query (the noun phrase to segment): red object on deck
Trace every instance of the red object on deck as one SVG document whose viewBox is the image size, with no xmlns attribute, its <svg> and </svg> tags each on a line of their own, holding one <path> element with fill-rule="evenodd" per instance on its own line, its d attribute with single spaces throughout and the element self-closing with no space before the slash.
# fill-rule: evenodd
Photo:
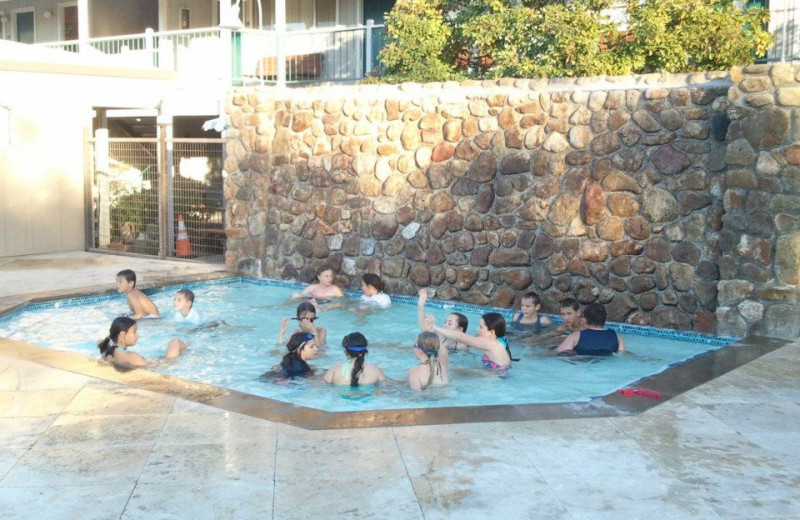
<svg viewBox="0 0 800 520">
<path fill-rule="evenodd" d="M 178 230 L 176 240 L 176 257 L 187 257 L 191 256 L 191 248 L 186 227 L 182 215 L 178 215 Z"/>
<path fill-rule="evenodd" d="M 657 391 L 641 388 L 627 388 L 623 389 L 619 389 L 617 392 L 627 397 L 630 397 L 634 395 L 638 395 L 649 398 L 657 400 L 661 400 L 661 393 Z"/>
</svg>

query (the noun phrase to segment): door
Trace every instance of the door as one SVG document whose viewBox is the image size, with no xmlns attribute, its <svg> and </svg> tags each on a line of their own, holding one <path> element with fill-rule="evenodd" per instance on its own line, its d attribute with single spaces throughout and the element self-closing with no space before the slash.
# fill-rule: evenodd
<svg viewBox="0 0 800 520">
<path fill-rule="evenodd" d="M 79 36 L 78 13 L 78 9 L 76 4 L 60 4 L 60 18 L 59 35 L 61 40 L 64 41 L 77 40 Z"/>
<path fill-rule="evenodd" d="M 35 41 L 34 10 L 13 13 L 14 15 L 15 41 L 22 43 L 33 44 Z"/>
</svg>

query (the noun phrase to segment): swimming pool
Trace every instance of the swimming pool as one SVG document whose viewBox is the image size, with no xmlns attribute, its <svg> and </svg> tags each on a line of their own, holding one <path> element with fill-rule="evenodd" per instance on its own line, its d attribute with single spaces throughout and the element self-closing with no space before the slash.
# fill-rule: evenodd
<svg viewBox="0 0 800 520">
<path fill-rule="evenodd" d="M 327 347 L 310 364 L 318 370 L 315 377 L 290 381 L 259 378 L 279 361 L 286 349 L 275 344 L 281 318 L 294 315 L 297 302 L 285 301 L 299 286 L 282 282 L 241 278 L 222 281 L 166 287 L 149 293 L 165 317 L 171 317 L 173 295 L 178 288 L 191 288 L 196 294 L 195 307 L 208 317 L 224 319 L 228 324 L 215 329 L 191 331 L 166 320 L 141 321 L 137 351 L 146 357 L 162 356 L 167 341 L 175 336 L 187 339 L 191 348 L 178 362 L 153 368 L 162 373 L 329 412 L 541 403 L 587 402 L 702 354 L 721 348 L 736 339 L 621 325 L 614 327 L 625 336 L 628 355 L 587 360 L 552 356 L 545 348 L 523 346 L 517 341 L 509 341 L 514 355 L 522 359 L 502 378 L 482 370 L 477 352 L 451 354 L 451 386 L 414 394 L 406 386 L 406 371 L 417 363 L 410 350 L 418 333 L 415 298 L 395 297 L 392 308 L 361 317 L 344 309 L 321 313 L 318 324 L 329 329 Z M 128 310 L 123 295 L 105 295 L 35 304 L 0 318 L 0 336 L 100 359 L 95 342 L 106 335 L 112 318 Z M 342 336 L 357 329 L 370 340 L 369 362 L 378 364 L 394 382 L 370 392 L 330 387 L 320 381 L 325 369 L 345 359 L 340 346 Z M 470 318 L 469 332 L 473 334 L 484 308 L 443 302 L 429 302 L 429 310 L 440 324 L 449 312 L 461 311 Z M 355 304 L 357 294 L 350 294 Z"/>
</svg>

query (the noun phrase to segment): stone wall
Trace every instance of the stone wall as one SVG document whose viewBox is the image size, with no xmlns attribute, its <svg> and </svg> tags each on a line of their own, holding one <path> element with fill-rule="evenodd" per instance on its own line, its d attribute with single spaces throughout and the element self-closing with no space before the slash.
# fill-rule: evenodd
<svg viewBox="0 0 800 520">
<path fill-rule="evenodd" d="M 280 92 L 264 87 L 239 89 L 228 96 L 226 183 L 229 267 L 261 276 L 310 280 L 317 265 L 330 262 L 343 285 L 357 289 L 363 272 L 380 273 L 390 293 L 413 294 L 419 287 L 436 286 L 438 298 L 502 306 L 512 306 L 522 291 L 537 290 L 547 312 L 557 311 L 557 301 L 572 295 L 584 304 L 597 301 L 607 304 L 611 320 L 742 336 L 751 330 L 777 336 L 796 336 L 800 197 L 800 72 L 788 65 L 758 66 L 726 72 L 569 80 L 514 80 L 390 86 L 341 86 Z"/>
</svg>

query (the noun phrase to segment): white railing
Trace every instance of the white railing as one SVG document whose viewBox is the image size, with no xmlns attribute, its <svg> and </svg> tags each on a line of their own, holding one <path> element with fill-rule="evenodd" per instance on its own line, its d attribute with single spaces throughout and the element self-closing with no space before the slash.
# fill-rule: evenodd
<svg viewBox="0 0 800 520">
<path fill-rule="evenodd" d="M 800 6 L 796 0 L 773 0 L 770 4 L 770 19 L 769 28 L 775 39 L 775 44 L 768 52 L 768 61 L 787 61 L 800 60 Z"/>
<path fill-rule="evenodd" d="M 190 80 L 218 78 L 226 64 L 230 64 L 231 78 L 236 82 L 278 83 L 278 72 L 285 72 L 284 81 L 290 83 L 316 81 L 347 81 L 358 80 L 369 74 L 377 62 L 377 53 L 383 45 L 384 26 L 369 24 L 357 27 L 278 32 L 271 30 L 247 29 L 228 31 L 215 28 L 157 32 L 149 30 L 142 34 L 90 39 L 84 42 L 72 41 L 39 44 L 48 48 L 89 55 L 102 63 L 115 66 L 168 70 L 174 71 L 182 78 Z M 279 56 L 283 57 L 285 71 L 279 65 Z"/>
</svg>

